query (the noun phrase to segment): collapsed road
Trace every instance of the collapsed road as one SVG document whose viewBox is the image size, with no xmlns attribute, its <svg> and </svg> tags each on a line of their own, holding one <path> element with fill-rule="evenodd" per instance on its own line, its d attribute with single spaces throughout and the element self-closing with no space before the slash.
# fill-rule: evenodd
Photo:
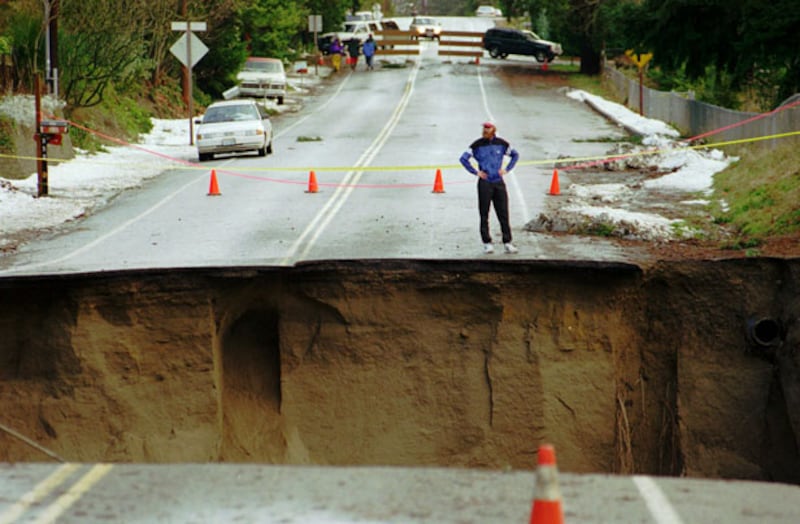
<svg viewBox="0 0 800 524">
<path fill-rule="evenodd" d="M 1 395 L 4 423 L 70 461 L 177 462 L 215 461 L 345 465 L 425 465 L 529 468 L 538 441 L 558 444 L 561 468 L 571 472 L 641 473 L 799 482 L 797 377 L 800 340 L 797 260 L 743 259 L 724 261 L 663 262 L 646 269 L 631 264 L 557 261 L 344 261 L 301 264 L 294 268 L 216 268 L 8 278 L 0 280 Z M 0 434 L 0 461 L 43 460 L 42 452 L 7 434 Z"/>
</svg>

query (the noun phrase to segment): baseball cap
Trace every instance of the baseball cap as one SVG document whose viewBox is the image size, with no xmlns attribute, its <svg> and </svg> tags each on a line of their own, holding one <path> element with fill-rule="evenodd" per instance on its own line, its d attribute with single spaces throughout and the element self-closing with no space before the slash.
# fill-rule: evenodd
<svg viewBox="0 0 800 524">
<path fill-rule="evenodd" d="M 487 121 L 483 123 L 483 127 L 486 128 L 492 128 L 496 129 L 496 125 L 492 122 L 491 121 Z"/>
</svg>

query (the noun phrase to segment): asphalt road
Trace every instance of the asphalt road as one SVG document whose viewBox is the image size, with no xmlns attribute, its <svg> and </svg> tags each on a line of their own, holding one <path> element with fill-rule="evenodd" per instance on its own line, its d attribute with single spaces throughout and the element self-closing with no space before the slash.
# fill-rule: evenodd
<svg viewBox="0 0 800 524">
<path fill-rule="evenodd" d="M 620 136 L 620 128 L 557 90 L 532 87 L 531 77 L 540 66 L 528 56 L 498 60 L 485 57 L 476 65 L 468 59 L 438 56 L 436 43 L 423 41 L 420 58 L 401 67 L 381 67 L 374 71 L 341 72 L 317 96 L 305 98 L 303 110 L 275 118 L 274 154 L 264 157 L 246 155 L 223 157 L 188 169 L 171 171 L 148 182 L 142 189 L 121 194 L 113 204 L 72 225 L 61 234 L 25 246 L 0 262 L 0 269 L 17 274 L 65 273 L 175 267 L 292 265 L 300 261 L 334 259 L 438 258 L 455 259 L 483 257 L 479 235 L 475 178 L 458 165 L 458 157 L 480 133 L 483 120 L 496 120 L 499 132 L 521 153 L 521 163 L 507 179 L 511 202 L 511 222 L 521 259 L 558 259 L 628 261 L 633 254 L 621 252 L 613 242 L 597 239 L 564 239 L 522 231 L 523 226 L 538 215 L 548 197 L 553 165 L 548 162 L 564 156 L 587 157 L 606 154 L 608 144 L 589 140 Z M 445 25 L 475 30 L 486 19 L 447 19 Z M 208 197 L 210 169 L 216 170 L 221 196 Z M 445 193 L 432 193 L 437 170 L 441 172 Z M 307 193 L 311 170 L 320 187 L 318 193 Z M 499 243 L 499 228 L 493 215 L 492 226 Z"/>
<path fill-rule="evenodd" d="M 109 464 L 83 465 L 70 463 L 61 465 L 31 465 L 0 468 L 0 524 L 19 522 L 82 524 L 117 522 L 134 523 L 256 522 L 265 524 L 390 523 L 528 523 L 533 501 L 537 498 L 536 476 L 532 471 L 495 472 L 438 468 L 324 467 L 245 465 L 115 465 Z M 800 487 L 739 481 L 729 482 L 666 478 L 560 474 L 557 479 L 560 489 L 560 502 L 566 522 L 687 524 L 691 523 L 772 524 L 800 522 Z"/>
</svg>

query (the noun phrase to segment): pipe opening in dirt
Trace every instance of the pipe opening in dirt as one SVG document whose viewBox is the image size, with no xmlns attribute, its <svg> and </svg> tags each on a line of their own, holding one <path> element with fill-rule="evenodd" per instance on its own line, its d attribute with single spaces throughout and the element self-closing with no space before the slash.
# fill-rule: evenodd
<svg viewBox="0 0 800 524">
<path fill-rule="evenodd" d="M 777 320 L 769 318 L 752 318 L 748 320 L 747 331 L 748 339 L 752 344 L 762 348 L 772 348 L 780 345 L 782 338 L 782 332 L 780 323 Z"/>
</svg>

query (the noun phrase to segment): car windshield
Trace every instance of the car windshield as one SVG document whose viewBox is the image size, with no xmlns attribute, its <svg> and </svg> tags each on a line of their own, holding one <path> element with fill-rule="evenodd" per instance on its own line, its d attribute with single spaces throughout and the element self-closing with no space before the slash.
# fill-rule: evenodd
<svg viewBox="0 0 800 524">
<path fill-rule="evenodd" d="M 434 20 L 430 18 L 416 18 L 413 23 L 417 25 L 435 25 L 435 20 Z"/>
<path fill-rule="evenodd" d="M 363 27 L 363 24 L 353 23 L 346 23 L 344 26 L 344 32 L 354 33 L 355 32 L 359 29 Z"/>
<path fill-rule="evenodd" d="M 537 34 L 532 31 L 526 31 L 528 30 L 524 31 L 524 32 L 530 40 L 542 40 Z"/>
<path fill-rule="evenodd" d="M 278 73 L 282 71 L 282 67 L 280 62 L 276 61 L 262 61 L 248 60 L 244 66 L 244 70 L 250 71 L 267 72 L 271 72 Z"/>
<path fill-rule="evenodd" d="M 209 107 L 203 118 L 203 123 L 214 123 L 240 121 L 258 120 L 260 115 L 255 107 L 251 105 L 232 105 L 226 106 Z"/>
</svg>

